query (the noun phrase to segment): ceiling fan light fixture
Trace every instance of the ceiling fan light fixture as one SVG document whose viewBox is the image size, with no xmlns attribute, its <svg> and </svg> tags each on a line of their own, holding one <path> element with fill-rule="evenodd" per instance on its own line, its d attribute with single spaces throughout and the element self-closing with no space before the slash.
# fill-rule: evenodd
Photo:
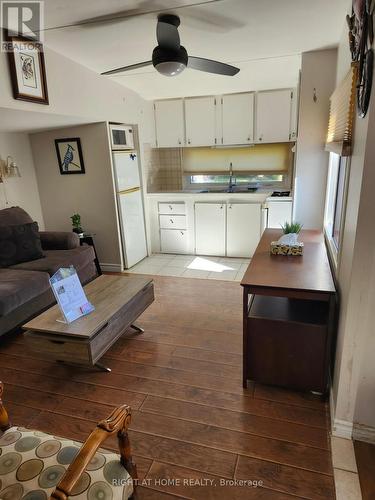
<svg viewBox="0 0 375 500">
<path fill-rule="evenodd" d="M 152 58 L 153 65 L 158 72 L 164 76 L 176 76 L 186 69 L 188 61 L 188 56 L 185 48 L 181 46 L 178 51 L 172 51 L 162 48 L 159 46 L 154 49 L 153 53 Z"/>
<path fill-rule="evenodd" d="M 162 62 L 156 65 L 155 68 L 158 72 L 164 76 L 176 76 L 186 69 L 186 65 L 180 62 L 172 61 L 165 61 L 167 62 Z"/>
</svg>

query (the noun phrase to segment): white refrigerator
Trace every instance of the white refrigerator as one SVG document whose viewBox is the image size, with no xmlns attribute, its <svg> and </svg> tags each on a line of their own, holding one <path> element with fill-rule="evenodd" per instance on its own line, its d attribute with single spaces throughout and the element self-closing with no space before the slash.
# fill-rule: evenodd
<svg viewBox="0 0 375 500">
<path fill-rule="evenodd" d="M 121 235 L 122 239 L 123 260 L 125 269 L 130 268 L 147 256 L 147 250 L 143 203 L 137 153 L 134 151 L 117 151 L 113 153 L 113 160 L 117 197 L 117 201 Z"/>
</svg>

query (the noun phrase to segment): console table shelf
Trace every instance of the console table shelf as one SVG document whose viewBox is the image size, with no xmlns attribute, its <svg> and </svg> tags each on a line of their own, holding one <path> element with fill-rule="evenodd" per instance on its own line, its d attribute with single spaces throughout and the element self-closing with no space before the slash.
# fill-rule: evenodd
<svg viewBox="0 0 375 500">
<path fill-rule="evenodd" d="M 277 240 L 281 233 L 277 230 L 268 229 L 264 233 L 241 284 L 244 290 L 243 304 L 243 384 L 246 388 L 248 380 L 295 389 L 326 393 L 328 385 L 328 379 L 334 333 L 334 323 L 336 307 L 336 293 L 322 234 L 315 231 L 302 231 L 301 238 L 305 245 L 303 256 L 271 256 L 269 249 L 271 241 Z"/>
</svg>

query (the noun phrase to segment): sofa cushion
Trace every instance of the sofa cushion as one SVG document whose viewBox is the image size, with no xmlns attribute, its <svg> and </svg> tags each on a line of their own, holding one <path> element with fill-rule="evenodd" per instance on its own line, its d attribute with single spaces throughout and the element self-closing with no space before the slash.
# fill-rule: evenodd
<svg viewBox="0 0 375 500">
<path fill-rule="evenodd" d="M 68 267 L 72 265 L 78 271 L 92 261 L 94 261 L 95 255 L 92 247 L 84 244 L 83 246 L 68 250 L 47 250 L 44 252 L 45 258 L 18 264 L 10 267 L 13 269 L 37 271 L 47 272 L 51 277 L 60 267 Z"/>
<path fill-rule="evenodd" d="M 26 211 L 19 207 L 11 207 L 4 209 L 0 210 L 0 225 L 2 226 L 24 224 L 34 222 Z"/>
<path fill-rule="evenodd" d="M 30 271 L 20 271 L 14 270 L 7 268 L 9 269 L 0 269 L 0 316 L 4 316 L 15 309 L 32 299 L 47 291 L 50 287 L 49 280 L 49 275 L 46 273 Z"/>
<path fill-rule="evenodd" d="M 41 231 L 40 233 L 42 248 L 45 250 L 65 250 L 75 248 L 80 246 L 80 240 L 77 234 L 73 232 L 44 231 Z"/>
<path fill-rule="evenodd" d="M 15 264 L 42 258 L 44 256 L 42 250 L 41 241 L 39 233 L 39 228 L 37 222 L 23 224 L 4 226 L 0 226 L 0 267 L 8 267 Z"/>
<path fill-rule="evenodd" d="M 26 498 L 37 500 L 43 500 L 49 498 L 64 473 L 79 451 L 81 443 L 35 431 L 28 430 L 21 427 L 12 427 L 0 437 L 0 499 Z M 121 464 L 119 455 L 100 448 L 89 464 L 74 488 L 71 497 L 77 500 L 89 499 L 116 500 L 126 500 L 133 494 L 133 485 L 130 475 Z"/>
</svg>

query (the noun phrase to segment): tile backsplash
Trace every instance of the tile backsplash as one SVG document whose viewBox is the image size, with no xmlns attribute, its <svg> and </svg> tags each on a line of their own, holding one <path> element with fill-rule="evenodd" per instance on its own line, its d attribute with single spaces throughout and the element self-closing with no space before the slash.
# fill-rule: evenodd
<svg viewBox="0 0 375 500">
<path fill-rule="evenodd" d="M 175 190 L 182 190 L 182 150 L 179 148 L 152 148 L 151 146 L 147 145 L 144 149 L 145 172 L 147 176 L 147 191 L 149 192 Z"/>
</svg>

